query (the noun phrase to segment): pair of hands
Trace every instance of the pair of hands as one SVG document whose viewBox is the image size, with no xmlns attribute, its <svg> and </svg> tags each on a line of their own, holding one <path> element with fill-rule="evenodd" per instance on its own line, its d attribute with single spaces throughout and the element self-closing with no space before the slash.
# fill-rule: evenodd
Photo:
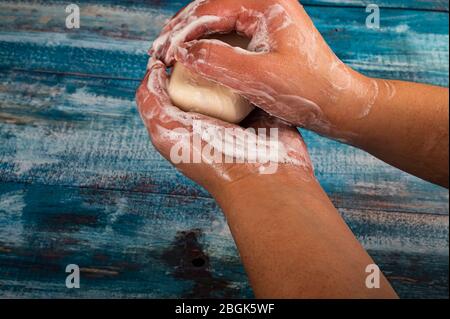
<svg viewBox="0 0 450 319">
<path fill-rule="evenodd" d="M 164 28 L 160 36 L 153 44 L 148 72 L 137 93 L 137 101 L 141 115 L 147 127 L 153 143 L 160 153 L 186 175 L 213 193 L 233 182 L 253 175 L 261 169 L 261 164 L 252 163 L 238 164 L 222 164 L 203 161 L 199 164 L 175 163 L 170 153 L 180 140 L 193 141 L 193 123 L 197 120 L 216 126 L 232 128 L 238 133 L 249 127 L 278 129 L 280 145 L 293 160 L 279 162 L 279 173 L 298 174 L 304 179 L 313 178 L 314 174 L 306 147 L 296 127 L 301 126 L 327 136 L 347 141 L 352 139 L 352 131 L 347 124 L 368 115 L 378 93 L 376 82 L 357 73 L 340 61 L 328 46 L 301 5 L 295 0 L 197 0 L 179 12 Z M 259 107 L 240 127 L 198 114 L 183 112 L 171 104 L 167 91 L 168 79 L 166 68 L 172 66 L 176 61 L 202 76 L 231 88 Z M 235 31 L 252 39 L 248 51 L 234 48 L 219 41 L 200 39 L 206 36 L 217 33 L 229 33 Z M 202 150 L 192 147 L 191 152 L 202 158 Z"/>
</svg>

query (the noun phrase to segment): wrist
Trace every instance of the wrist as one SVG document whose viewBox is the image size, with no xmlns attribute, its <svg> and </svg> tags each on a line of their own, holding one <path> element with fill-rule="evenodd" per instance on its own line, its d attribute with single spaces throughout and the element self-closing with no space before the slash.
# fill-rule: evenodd
<svg viewBox="0 0 450 319">
<path fill-rule="evenodd" d="M 347 66 L 347 72 L 350 77 L 348 88 L 344 89 L 340 88 L 335 88 L 334 95 L 336 99 L 330 99 L 326 107 L 326 117 L 329 125 L 326 129 L 326 132 L 318 132 L 334 139 L 340 140 L 353 145 L 357 145 L 369 118 L 371 112 L 379 97 L 379 86 L 377 80 L 363 75 L 355 71 Z"/>
<path fill-rule="evenodd" d="M 284 165 L 279 167 L 277 173 L 268 175 L 260 174 L 253 174 L 249 175 L 244 178 L 234 181 L 223 183 L 218 187 L 209 190 L 211 194 L 216 200 L 226 214 L 229 211 L 241 210 L 247 206 L 253 201 L 259 202 L 262 198 L 276 198 L 285 196 L 292 197 L 292 193 L 302 193 L 300 192 L 314 193 L 313 190 L 324 193 L 312 172 L 307 172 L 295 167 Z"/>
</svg>

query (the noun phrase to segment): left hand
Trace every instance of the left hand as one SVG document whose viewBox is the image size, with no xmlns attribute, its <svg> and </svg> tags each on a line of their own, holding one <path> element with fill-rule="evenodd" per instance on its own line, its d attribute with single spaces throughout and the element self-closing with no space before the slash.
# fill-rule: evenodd
<svg viewBox="0 0 450 319">
<path fill-rule="evenodd" d="M 137 92 L 136 99 L 141 116 L 147 128 L 153 144 L 160 153 L 185 175 L 200 184 L 213 194 L 224 189 L 235 182 L 257 174 L 281 174 L 296 175 L 300 178 L 307 180 L 314 179 L 313 168 L 305 145 L 297 129 L 260 111 L 251 114 L 244 124 L 246 128 L 231 124 L 196 113 L 185 113 L 173 105 L 167 92 L 168 77 L 165 64 L 153 58 L 146 75 Z M 278 135 L 276 139 L 269 140 L 266 135 L 270 129 L 275 129 Z M 234 147 L 228 149 L 222 141 L 224 138 L 233 139 Z M 266 131 L 259 134 L 245 128 L 266 129 Z M 180 152 L 183 148 L 189 156 L 181 161 Z M 266 155 L 256 161 L 252 160 L 251 154 Z M 205 132 L 215 135 L 212 141 L 204 136 Z M 258 137 L 260 143 L 256 145 L 244 143 L 248 141 L 258 141 Z M 202 129 L 201 133 L 195 129 L 200 124 Z M 212 150 L 217 151 L 212 156 Z M 196 140 L 201 142 L 196 144 Z"/>
</svg>

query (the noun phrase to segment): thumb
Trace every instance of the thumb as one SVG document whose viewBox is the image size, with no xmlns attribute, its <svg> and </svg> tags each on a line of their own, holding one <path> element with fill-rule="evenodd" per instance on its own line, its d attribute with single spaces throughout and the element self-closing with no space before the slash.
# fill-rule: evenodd
<svg viewBox="0 0 450 319">
<path fill-rule="evenodd" d="M 265 134 L 269 135 L 273 138 L 275 130 L 276 135 L 275 139 L 282 144 L 288 158 L 289 158 L 294 162 L 301 166 L 306 170 L 314 174 L 314 168 L 306 145 L 301 134 L 297 128 L 278 118 L 271 116 L 262 110 L 255 109 L 241 124 L 245 127 L 249 127 L 258 130 L 259 135 L 261 129 L 266 129 Z"/>
<path fill-rule="evenodd" d="M 264 78 L 264 71 L 267 60 L 268 53 L 252 52 L 238 47 L 234 47 L 221 41 L 217 40 L 204 39 L 185 43 L 179 46 L 176 51 L 175 57 L 177 61 L 181 63 L 190 70 L 210 80 L 221 84 L 232 89 L 247 98 L 252 102 L 253 93 L 260 88 Z"/>
</svg>

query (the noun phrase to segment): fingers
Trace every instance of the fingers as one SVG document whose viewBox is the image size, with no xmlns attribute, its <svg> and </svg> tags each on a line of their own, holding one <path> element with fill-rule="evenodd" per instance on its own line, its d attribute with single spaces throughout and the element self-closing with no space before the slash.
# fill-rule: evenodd
<svg viewBox="0 0 450 319">
<path fill-rule="evenodd" d="M 273 139 L 275 134 L 275 139 L 283 146 L 286 158 L 294 159 L 290 162 L 295 162 L 297 166 L 302 166 L 305 170 L 314 174 L 314 168 L 306 145 L 301 134 L 295 126 L 293 126 L 286 122 L 275 117 L 271 116 L 262 110 L 258 109 L 251 113 L 247 119 L 241 124 L 246 127 L 250 127 L 256 130 L 265 129 L 268 136 L 270 134 Z"/>
<path fill-rule="evenodd" d="M 168 76 L 165 65 L 161 62 L 157 60 L 150 60 L 148 71 L 136 94 L 137 105 L 142 119 L 147 128 L 153 144 L 160 152 L 164 157 L 169 158 L 170 149 L 175 141 L 185 138 L 189 138 L 189 126 L 192 121 L 192 117 L 172 105 L 170 98 L 167 92 Z"/>
<path fill-rule="evenodd" d="M 284 2 L 269 0 L 248 0 L 244 2 L 236 0 L 211 0 L 207 1 L 195 1 L 188 6 L 177 15 L 164 28 L 160 36 L 153 44 L 150 54 L 161 60 L 170 66 L 174 63 L 174 54 L 176 49 L 180 44 L 205 37 L 205 36 L 217 33 L 228 33 L 235 31 L 252 39 L 251 48 L 252 51 L 261 51 L 261 45 L 265 51 L 269 51 L 269 38 L 276 35 L 280 31 L 289 27 L 293 22 L 290 17 L 288 7 Z"/>
<path fill-rule="evenodd" d="M 170 106 L 170 99 L 166 90 L 168 78 L 165 65 L 161 62 L 157 60 L 151 60 L 149 64 L 148 71 L 137 92 L 136 98 L 139 111 L 144 123 L 149 126 L 163 114 L 163 106 Z"/>
<path fill-rule="evenodd" d="M 173 149 L 178 150 L 180 145 L 184 145 L 190 149 L 192 154 L 196 154 L 208 162 L 203 156 L 203 151 L 191 148 L 196 145 L 194 141 L 194 135 L 200 136 L 202 147 L 210 142 L 206 136 L 215 136 L 210 145 L 219 151 L 220 157 L 227 156 L 231 158 L 236 157 L 245 163 L 247 154 L 263 154 L 262 158 L 270 162 L 290 164 L 304 167 L 308 172 L 312 170 L 306 147 L 297 130 L 286 123 L 269 115 L 261 110 L 256 111 L 245 121 L 244 126 L 256 129 L 254 133 L 249 132 L 244 128 L 194 113 L 186 113 L 173 106 L 167 91 L 168 76 L 165 65 L 161 62 L 156 60 L 151 60 L 147 74 L 137 92 L 137 102 L 140 114 L 148 129 L 153 144 L 164 157 L 175 164 L 180 164 L 172 157 Z M 226 136 L 230 133 L 236 142 L 232 150 L 223 147 L 226 143 L 219 138 Z M 246 140 L 261 141 L 257 134 L 263 134 L 270 135 L 270 142 L 261 136 L 263 143 L 251 146 L 245 144 Z M 233 129 L 226 132 L 225 129 Z M 258 129 L 264 129 L 261 133 Z M 275 135 L 271 135 L 274 129 Z M 274 151 L 269 150 L 272 146 Z"/>
<path fill-rule="evenodd" d="M 267 113 L 260 109 L 258 109 L 253 112 L 250 115 L 242 124 L 246 127 L 251 127 L 257 129 L 278 129 L 278 139 L 284 144 L 289 144 L 295 148 L 299 150 L 307 149 L 303 142 L 302 136 L 296 127 L 278 118 L 271 116 Z"/>
<path fill-rule="evenodd" d="M 177 14 L 163 29 L 159 37 L 154 42 L 150 54 L 166 63 L 166 65 L 171 66 L 173 62 L 173 56 L 174 50 L 180 43 L 187 42 L 194 39 L 200 38 L 201 36 L 216 32 L 229 32 L 233 30 L 234 24 L 233 19 L 229 19 L 227 15 L 220 14 L 217 10 L 217 1 L 210 1 L 198 0 L 192 2 Z M 224 0 L 223 5 L 230 1 Z"/>
<path fill-rule="evenodd" d="M 275 78 L 274 84 L 274 73 L 272 69 L 279 64 L 276 53 L 265 53 L 251 52 L 238 48 L 236 48 L 217 40 L 199 40 L 183 44 L 177 50 L 175 56 L 177 61 L 181 63 L 193 72 L 199 74 L 208 79 L 230 88 L 244 97 L 256 106 L 269 112 L 277 102 L 276 99 L 277 93 L 274 89 L 282 82 L 279 78 Z"/>
<path fill-rule="evenodd" d="M 171 147 L 182 140 L 189 140 L 192 136 L 192 131 L 196 121 L 203 124 L 227 127 L 235 126 L 197 113 L 184 112 L 172 104 L 170 97 L 167 91 L 169 77 L 166 71 L 166 66 L 160 61 L 155 59 L 151 59 L 148 67 L 148 71 L 136 94 L 136 100 L 140 114 L 147 128 L 153 143 L 163 155 L 167 158 Z"/>
<path fill-rule="evenodd" d="M 210 80 L 219 83 L 236 91 L 258 106 L 262 107 L 265 105 L 260 105 L 258 98 L 264 98 L 267 94 L 267 90 L 262 87 L 264 81 L 259 80 L 264 78 L 265 66 L 272 62 L 270 54 L 250 52 L 239 48 L 236 48 L 217 40 L 199 40 L 184 44 L 177 48 L 175 56 L 177 61 L 181 63 L 193 72 L 197 73 Z"/>
<path fill-rule="evenodd" d="M 222 32 L 230 32 L 233 28 L 233 26 L 228 19 L 212 16 L 204 16 L 206 17 L 189 19 L 183 29 L 175 29 L 162 35 L 154 41 L 152 48 L 150 51 L 150 55 L 162 60 L 168 66 L 172 66 L 174 62 L 174 54 L 175 50 L 179 44 L 193 40 L 201 37 L 206 34 L 214 33 L 209 30 L 225 30 Z"/>
</svg>

